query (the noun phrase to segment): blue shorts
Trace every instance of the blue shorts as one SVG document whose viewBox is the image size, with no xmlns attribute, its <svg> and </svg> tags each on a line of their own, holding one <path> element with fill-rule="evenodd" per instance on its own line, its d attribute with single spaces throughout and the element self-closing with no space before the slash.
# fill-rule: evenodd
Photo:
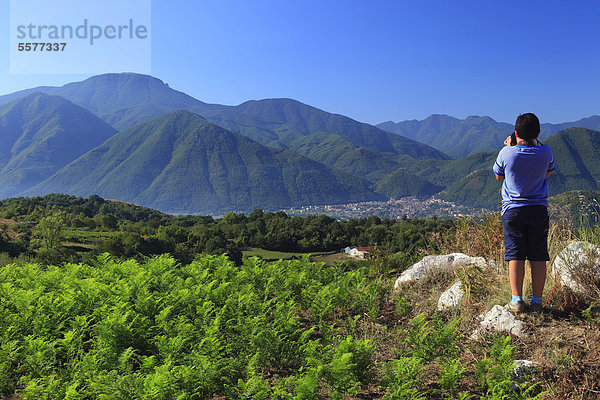
<svg viewBox="0 0 600 400">
<path fill-rule="evenodd" d="M 547 248 L 547 241 L 549 226 L 549 218 L 546 206 L 535 205 L 529 206 L 518 207 L 507 209 L 502 216 L 505 250 L 505 260 L 523 260 L 527 259 L 531 261 L 548 261 L 550 260 Z"/>
</svg>

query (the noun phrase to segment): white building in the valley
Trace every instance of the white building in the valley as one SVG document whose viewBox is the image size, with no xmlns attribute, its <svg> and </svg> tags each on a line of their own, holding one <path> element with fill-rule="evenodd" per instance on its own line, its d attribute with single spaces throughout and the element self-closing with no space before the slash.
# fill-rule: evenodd
<svg viewBox="0 0 600 400">
<path fill-rule="evenodd" d="M 370 247 L 346 247 L 344 250 L 346 254 L 350 255 L 351 257 L 360 258 L 364 258 L 365 254 L 366 254 L 370 251 Z"/>
</svg>

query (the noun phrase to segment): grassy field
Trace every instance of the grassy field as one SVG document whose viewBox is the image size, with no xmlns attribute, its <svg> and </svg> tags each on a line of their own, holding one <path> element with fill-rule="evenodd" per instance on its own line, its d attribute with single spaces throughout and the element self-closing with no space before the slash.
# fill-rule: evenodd
<svg viewBox="0 0 600 400">
<path fill-rule="evenodd" d="M 68 243 L 75 243 L 81 245 L 95 245 L 99 242 L 115 236 L 119 234 L 119 232 L 111 231 L 102 231 L 90 230 L 79 228 L 73 228 L 64 230 L 64 241 Z"/>
</svg>

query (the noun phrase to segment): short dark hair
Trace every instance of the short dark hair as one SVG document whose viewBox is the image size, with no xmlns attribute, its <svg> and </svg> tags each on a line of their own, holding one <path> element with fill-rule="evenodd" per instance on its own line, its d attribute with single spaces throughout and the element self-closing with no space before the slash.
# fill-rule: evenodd
<svg viewBox="0 0 600 400">
<path fill-rule="evenodd" d="M 531 140 L 535 139 L 539 136 L 540 130 L 540 125 L 538 117 L 532 113 L 527 113 L 518 116 L 516 120 L 515 127 L 517 134 L 521 139 L 526 140 Z"/>
</svg>

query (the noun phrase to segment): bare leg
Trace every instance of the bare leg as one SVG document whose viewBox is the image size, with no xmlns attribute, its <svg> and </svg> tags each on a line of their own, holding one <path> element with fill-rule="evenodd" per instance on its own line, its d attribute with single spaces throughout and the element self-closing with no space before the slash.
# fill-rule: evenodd
<svg viewBox="0 0 600 400">
<path fill-rule="evenodd" d="M 532 288 L 533 296 L 538 297 L 542 297 L 544 287 L 546 278 L 546 272 L 547 266 L 546 261 L 530 261 L 531 267 L 532 284 Z"/>
<path fill-rule="evenodd" d="M 523 284 L 525 272 L 525 260 L 509 260 L 509 278 L 511 286 L 512 295 L 519 296 L 523 296 Z"/>
</svg>

